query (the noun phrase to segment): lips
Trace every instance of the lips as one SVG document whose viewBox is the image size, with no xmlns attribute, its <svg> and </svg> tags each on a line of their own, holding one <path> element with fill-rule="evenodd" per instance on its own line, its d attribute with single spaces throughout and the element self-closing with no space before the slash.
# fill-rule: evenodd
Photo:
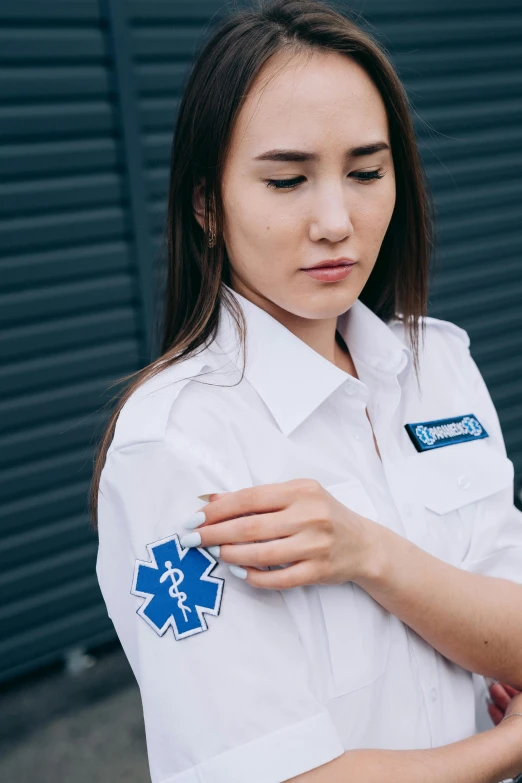
<svg viewBox="0 0 522 783">
<path fill-rule="evenodd" d="M 352 266 L 353 262 L 352 263 L 330 264 L 321 266 L 317 266 L 306 268 L 309 269 L 326 269 L 343 267 L 348 266 Z"/>
<path fill-rule="evenodd" d="M 301 268 L 305 270 L 305 271 L 313 269 L 333 268 L 337 268 L 341 267 L 350 266 L 357 262 L 347 258 L 346 259 L 332 260 L 326 260 L 317 264 L 317 265 L 305 268 Z"/>
<path fill-rule="evenodd" d="M 342 280 L 352 273 L 355 263 L 345 263 L 341 264 L 308 268 L 302 270 L 311 278 L 319 281 L 328 282 L 334 282 Z"/>
</svg>

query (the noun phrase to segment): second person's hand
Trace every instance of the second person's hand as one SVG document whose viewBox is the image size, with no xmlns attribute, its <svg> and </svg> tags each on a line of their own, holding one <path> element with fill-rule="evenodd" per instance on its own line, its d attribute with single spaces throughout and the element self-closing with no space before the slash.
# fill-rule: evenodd
<svg viewBox="0 0 522 783">
<path fill-rule="evenodd" d="M 516 710 L 513 706 L 514 697 L 522 693 L 508 684 L 494 681 L 487 679 L 489 693 L 492 701 L 487 703 L 487 708 L 491 719 L 495 725 L 498 725 L 504 717 L 507 710 L 518 712 L 522 712 L 522 699 L 521 697 L 519 706 Z"/>
</svg>

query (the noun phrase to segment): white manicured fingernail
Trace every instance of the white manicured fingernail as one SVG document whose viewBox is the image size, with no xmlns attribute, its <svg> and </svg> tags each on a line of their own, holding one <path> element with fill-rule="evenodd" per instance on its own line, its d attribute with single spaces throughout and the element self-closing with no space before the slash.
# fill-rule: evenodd
<svg viewBox="0 0 522 783">
<path fill-rule="evenodd" d="M 248 574 L 247 570 L 241 567 L 234 564 L 230 565 L 229 564 L 229 568 L 232 573 L 238 577 L 242 579 L 246 578 Z"/>
<path fill-rule="evenodd" d="M 206 517 L 204 511 L 198 511 L 193 515 L 185 522 L 183 526 L 188 529 L 193 529 L 201 524 L 206 521 Z"/>
<path fill-rule="evenodd" d="M 207 547 L 207 551 L 215 557 L 220 557 L 220 545 L 217 545 L 213 546 Z"/>
<path fill-rule="evenodd" d="M 199 532 L 194 532 L 186 535 L 181 538 L 180 541 L 181 546 L 188 547 L 196 547 L 200 546 L 201 542 L 201 536 Z"/>
</svg>

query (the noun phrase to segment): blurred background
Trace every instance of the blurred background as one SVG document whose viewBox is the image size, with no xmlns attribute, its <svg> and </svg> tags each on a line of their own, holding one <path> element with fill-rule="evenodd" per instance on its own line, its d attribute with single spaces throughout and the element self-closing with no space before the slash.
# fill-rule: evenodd
<svg viewBox="0 0 522 783">
<path fill-rule="evenodd" d="M 149 782 L 139 693 L 99 593 L 95 572 L 97 539 L 90 526 L 86 505 L 94 448 L 118 387 L 108 388 L 116 379 L 143 366 L 157 355 L 157 315 L 161 306 L 155 284 L 167 190 L 169 151 L 179 98 L 197 46 L 227 10 L 227 3 L 207 0 L 0 0 L 0 598 L 0 778 L 18 783 L 120 783 Z M 485 378 L 500 416 L 508 452 L 516 471 L 515 503 L 522 507 L 522 269 L 521 248 L 522 158 L 522 4 L 517 0 L 368 0 L 344 3 L 387 49 L 411 97 L 419 144 L 437 207 L 438 241 L 428 314 L 455 322 L 470 332 L 472 354 Z"/>
</svg>

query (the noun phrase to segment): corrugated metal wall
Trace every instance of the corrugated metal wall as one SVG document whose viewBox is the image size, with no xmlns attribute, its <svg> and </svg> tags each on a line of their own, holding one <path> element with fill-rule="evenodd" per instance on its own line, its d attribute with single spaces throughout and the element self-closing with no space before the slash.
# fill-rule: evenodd
<svg viewBox="0 0 522 783">
<path fill-rule="evenodd" d="M 95 438 L 107 415 L 101 408 L 115 392 L 108 384 L 147 362 L 154 351 L 150 327 L 154 311 L 152 264 L 164 215 L 170 141 L 183 80 L 200 36 L 226 7 L 218 2 L 79 0 L 71 2 L 0 1 L 0 595 L 0 678 L 5 680 L 58 658 L 74 645 L 91 646 L 115 637 L 98 590 L 94 569 L 97 542 L 87 523 L 87 496 Z M 368 2 L 345 4 L 360 10 L 393 57 L 418 112 L 417 131 L 439 214 L 438 275 L 433 285 L 430 314 L 454 321 L 470 331 L 473 352 L 497 403 L 510 456 L 522 476 L 522 330 L 520 241 L 522 29 L 522 7 L 512 0 L 482 1 Z"/>
<path fill-rule="evenodd" d="M 0 616 L 0 677 L 7 678 L 51 660 L 75 643 L 103 641 L 112 635 L 93 572 L 97 542 L 87 523 L 86 498 L 92 464 L 91 440 L 108 384 L 118 376 L 137 367 L 142 354 L 143 334 L 120 134 L 120 121 L 105 31 L 96 0 L 77 2 L 1 2 L 0 57 L 0 248 L 1 461 Z"/>
</svg>

